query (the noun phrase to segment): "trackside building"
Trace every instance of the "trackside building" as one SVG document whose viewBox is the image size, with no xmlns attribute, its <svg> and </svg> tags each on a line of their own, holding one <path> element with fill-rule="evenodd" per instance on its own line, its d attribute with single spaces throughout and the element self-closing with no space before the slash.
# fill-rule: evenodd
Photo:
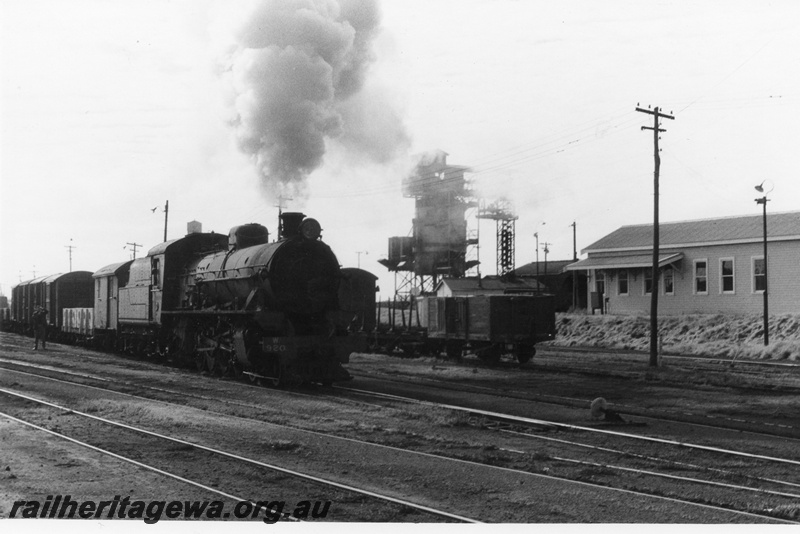
<svg viewBox="0 0 800 534">
<path fill-rule="evenodd" d="M 763 215 L 756 215 L 666 223 L 660 223 L 659 280 L 656 288 L 652 281 L 653 225 L 623 226 L 581 251 L 588 258 L 567 266 L 567 270 L 587 271 L 589 310 L 599 309 L 610 314 L 648 314 L 652 290 L 659 290 L 659 313 L 666 315 L 698 313 L 726 313 L 733 314 L 762 313 L 765 279 L 763 245 Z M 800 212 L 767 214 L 767 281 L 770 314 L 800 313 Z"/>
</svg>

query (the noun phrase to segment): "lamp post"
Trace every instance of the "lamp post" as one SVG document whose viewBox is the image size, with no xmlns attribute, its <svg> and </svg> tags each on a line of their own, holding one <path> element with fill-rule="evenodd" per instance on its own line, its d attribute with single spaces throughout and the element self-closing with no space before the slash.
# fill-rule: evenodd
<svg viewBox="0 0 800 534">
<path fill-rule="evenodd" d="M 763 205 L 763 245 L 764 267 L 763 312 L 764 342 L 765 346 L 769 345 L 768 301 L 768 271 L 767 248 L 767 216 L 766 209 L 768 200 L 767 195 L 773 189 L 765 190 L 764 185 L 765 181 L 755 187 L 755 190 L 760 193 L 764 193 L 763 197 L 755 199 L 755 203 Z"/>
</svg>

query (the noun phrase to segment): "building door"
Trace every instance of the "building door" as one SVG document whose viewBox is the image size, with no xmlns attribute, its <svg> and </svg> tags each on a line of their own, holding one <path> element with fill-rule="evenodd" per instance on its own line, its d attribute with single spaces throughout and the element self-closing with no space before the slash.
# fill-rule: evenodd
<svg viewBox="0 0 800 534">
<path fill-rule="evenodd" d="M 599 309 L 601 313 L 605 313 L 605 299 L 606 279 L 604 271 L 596 270 L 594 273 L 594 291 L 591 292 L 590 299 L 591 312 L 594 313 L 594 309 Z"/>
</svg>

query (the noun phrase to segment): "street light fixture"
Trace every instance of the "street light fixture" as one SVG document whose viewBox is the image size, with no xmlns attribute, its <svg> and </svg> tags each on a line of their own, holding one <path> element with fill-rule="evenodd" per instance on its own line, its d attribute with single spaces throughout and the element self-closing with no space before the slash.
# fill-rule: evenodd
<svg viewBox="0 0 800 534">
<path fill-rule="evenodd" d="M 356 252 L 358 260 L 357 261 L 358 268 L 360 269 L 360 259 L 362 254 L 364 254 L 368 255 L 368 251 L 358 251 Z"/>
<path fill-rule="evenodd" d="M 764 183 L 769 180 L 765 180 L 760 184 L 754 187 L 756 191 L 765 195 L 763 197 L 755 199 L 755 202 L 763 206 L 763 254 L 764 258 L 763 262 L 764 278 L 763 301 L 763 315 L 764 343 L 765 347 L 769 345 L 768 301 L 768 282 L 767 239 L 767 216 L 766 209 L 768 200 L 767 195 L 775 187 L 771 187 L 767 190 Z"/>
</svg>

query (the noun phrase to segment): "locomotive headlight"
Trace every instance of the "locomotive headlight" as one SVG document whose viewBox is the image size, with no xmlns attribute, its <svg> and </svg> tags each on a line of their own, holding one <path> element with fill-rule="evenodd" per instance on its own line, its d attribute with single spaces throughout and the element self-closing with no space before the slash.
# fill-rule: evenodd
<svg viewBox="0 0 800 534">
<path fill-rule="evenodd" d="M 307 239 L 312 240 L 318 239 L 321 235 L 321 227 L 319 223 L 316 219 L 310 218 L 305 218 L 300 225 L 300 231 L 301 235 Z"/>
</svg>

